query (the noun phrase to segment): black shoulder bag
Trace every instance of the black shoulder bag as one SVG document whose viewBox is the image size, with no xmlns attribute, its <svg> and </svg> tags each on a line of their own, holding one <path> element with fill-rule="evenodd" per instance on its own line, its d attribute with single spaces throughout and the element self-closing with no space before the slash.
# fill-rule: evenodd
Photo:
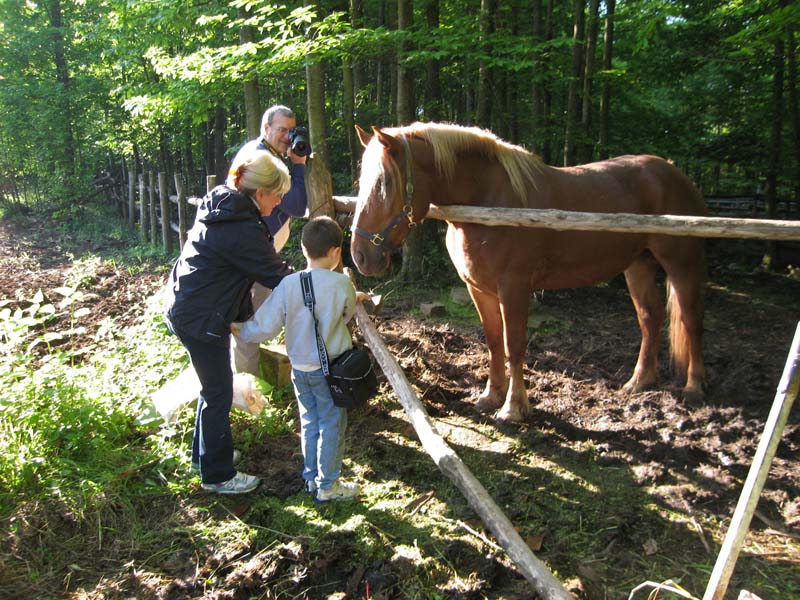
<svg viewBox="0 0 800 600">
<path fill-rule="evenodd" d="M 355 346 L 342 354 L 329 364 L 326 346 L 319 332 L 317 319 L 314 310 L 315 301 L 312 278 L 309 272 L 304 272 L 300 275 L 304 304 L 311 312 L 314 322 L 318 353 L 323 372 L 328 382 L 334 405 L 343 408 L 352 408 L 362 404 L 377 394 L 378 387 L 376 375 L 369 354 L 364 350 Z"/>
</svg>

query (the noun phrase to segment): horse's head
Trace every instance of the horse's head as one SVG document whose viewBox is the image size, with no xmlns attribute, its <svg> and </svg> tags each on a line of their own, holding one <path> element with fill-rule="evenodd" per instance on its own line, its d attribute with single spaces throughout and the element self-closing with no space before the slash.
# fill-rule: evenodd
<svg viewBox="0 0 800 600">
<path fill-rule="evenodd" d="M 422 143 L 417 140 L 409 140 L 394 129 L 391 134 L 373 126 L 374 136 L 355 126 L 365 151 L 362 160 L 357 208 L 353 220 L 351 244 L 351 255 L 359 271 L 366 275 L 381 274 L 389 265 L 391 252 L 401 246 L 412 228 L 423 219 L 428 209 L 427 201 L 423 202 L 419 193 L 415 195 L 415 184 L 411 145 Z"/>
</svg>

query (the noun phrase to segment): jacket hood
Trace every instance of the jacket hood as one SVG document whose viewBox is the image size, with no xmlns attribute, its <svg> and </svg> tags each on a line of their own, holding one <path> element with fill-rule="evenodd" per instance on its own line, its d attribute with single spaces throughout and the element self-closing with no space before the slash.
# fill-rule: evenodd
<svg viewBox="0 0 800 600">
<path fill-rule="evenodd" d="M 226 186 L 222 185 L 214 188 L 204 196 L 197 209 L 197 219 L 206 224 L 229 221 L 238 221 L 252 219 L 254 214 L 260 217 L 258 210 L 252 199 L 248 196 Z"/>
</svg>

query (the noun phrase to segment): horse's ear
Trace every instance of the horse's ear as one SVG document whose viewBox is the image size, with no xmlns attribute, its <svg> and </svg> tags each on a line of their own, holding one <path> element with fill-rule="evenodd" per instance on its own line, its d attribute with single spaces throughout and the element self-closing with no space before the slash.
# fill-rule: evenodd
<svg viewBox="0 0 800 600">
<path fill-rule="evenodd" d="M 358 124 L 355 124 L 355 129 L 361 143 L 363 147 L 367 148 L 366 147 L 371 140 L 373 136 L 364 131 Z"/>
<path fill-rule="evenodd" d="M 372 128 L 374 133 L 378 140 L 387 150 L 392 151 L 394 147 L 395 138 L 394 138 L 377 127 L 373 126 Z"/>
</svg>

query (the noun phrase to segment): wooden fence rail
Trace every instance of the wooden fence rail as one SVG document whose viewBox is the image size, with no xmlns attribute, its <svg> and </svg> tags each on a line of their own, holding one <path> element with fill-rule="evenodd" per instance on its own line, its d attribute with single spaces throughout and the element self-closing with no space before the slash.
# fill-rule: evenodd
<svg viewBox="0 0 800 600">
<path fill-rule="evenodd" d="M 546 209 L 491 208 L 468 206 L 431 206 L 427 217 L 441 220 L 476 223 L 491 226 L 537 227 L 559 230 L 608 231 L 631 233 L 656 233 L 674 235 L 700 237 L 741 238 L 777 240 L 800 240 L 800 221 L 714 217 L 699 217 L 668 215 L 646 215 L 623 213 L 592 213 Z M 344 213 L 354 212 L 356 198 L 336 196 L 334 200 L 337 211 Z"/>
</svg>

